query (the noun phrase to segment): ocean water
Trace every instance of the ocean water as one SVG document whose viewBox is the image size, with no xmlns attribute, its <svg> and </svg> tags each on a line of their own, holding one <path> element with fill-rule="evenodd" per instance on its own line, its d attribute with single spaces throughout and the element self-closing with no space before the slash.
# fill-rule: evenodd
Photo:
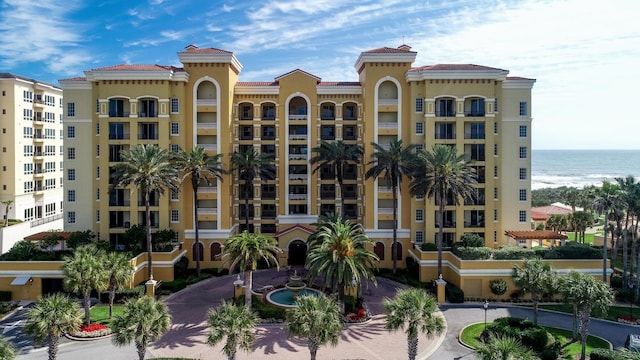
<svg viewBox="0 0 640 360">
<path fill-rule="evenodd" d="M 640 181 L 640 150 L 532 150 L 532 189 L 566 186 L 581 188 L 587 185 L 600 185 L 604 179 L 615 181 L 614 177 L 624 177 L 631 175 L 635 177 Z"/>
</svg>

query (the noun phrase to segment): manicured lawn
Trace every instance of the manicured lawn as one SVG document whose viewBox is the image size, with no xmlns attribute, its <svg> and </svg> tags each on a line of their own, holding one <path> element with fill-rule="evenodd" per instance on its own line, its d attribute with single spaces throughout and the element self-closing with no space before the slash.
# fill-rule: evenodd
<svg viewBox="0 0 640 360">
<path fill-rule="evenodd" d="M 618 317 L 621 315 L 627 316 L 631 315 L 630 308 L 631 307 L 611 306 L 606 316 L 607 317 L 597 316 L 597 318 L 602 318 L 613 321 L 617 321 Z M 544 309 L 557 311 L 572 314 L 573 310 L 572 306 L 568 304 L 558 304 L 548 305 L 539 305 L 539 308 Z M 633 314 L 635 318 L 640 318 L 640 308 L 634 307 Z"/>
<path fill-rule="evenodd" d="M 573 359 L 573 356 L 581 353 L 581 344 L 578 342 L 571 342 L 572 332 L 567 330 L 549 327 L 544 327 L 548 332 L 556 336 L 563 345 L 565 359 Z M 463 343 L 472 348 L 479 346 L 479 337 L 484 328 L 484 322 L 470 325 L 463 329 L 460 338 Z M 602 348 L 609 349 L 609 343 L 602 339 L 594 336 L 589 336 L 587 340 L 587 347 L 586 351 L 588 355 L 594 348 Z"/>
<path fill-rule="evenodd" d="M 109 318 L 109 305 L 97 305 L 92 307 L 90 312 L 91 316 L 91 323 L 100 323 L 110 327 L 111 320 Z M 114 305 L 113 310 L 113 317 L 115 317 L 122 314 L 122 306 Z"/>
<path fill-rule="evenodd" d="M 585 243 L 588 244 L 593 244 L 594 240 L 594 234 L 592 233 L 586 233 L 585 236 Z M 575 233 L 573 232 L 567 232 L 564 234 L 568 236 L 568 241 L 574 241 L 575 237 Z"/>
</svg>

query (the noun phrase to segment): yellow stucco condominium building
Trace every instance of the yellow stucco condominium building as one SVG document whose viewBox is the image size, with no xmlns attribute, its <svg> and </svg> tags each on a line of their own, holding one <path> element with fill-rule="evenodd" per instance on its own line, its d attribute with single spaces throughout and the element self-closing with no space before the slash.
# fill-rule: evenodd
<svg viewBox="0 0 640 360">
<path fill-rule="evenodd" d="M 227 237 L 245 228 L 244 215 L 248 210 L 251 229 L 276 236 L 288 262 L 294 264 L 304 261 L 306 239 L 319 214 L 342 211 L 342 197 L 347 216 L 363 224 L 368 235 L 376 241 L 375 250 L 382 260 L 381 267 L 391 267 L 392 219 L 391 184 L 363 177 L 373 151 L 372 142 L 384 145 L 397 138 L 425 149 L 436 143 L 453 145 L 470 156 L 479 178 L 477 202 L 446 207 L 444 243 L 452 243 L 468 232 L 483 235 L 489 247 L 506 243 L 505 230 L 530 230 L 531 119 L 531 90 L 535 80 L 508 76 L 508 70 L 469 64 L 443 64 L 413 67 L 417 53 L 407 45 L 363 51 L 354 63 L 359 82 L 327 81 L 298 68 L 264 82 L 240 82 L 242 64 L 232 52 L 190 45 L 177 54 L 183 68 L 157 65 L 118 65 L 85 71 L 85 77 L 60 80 L 63 89 L 66 133 L 73 129 L 75 137 L 66 139 L 64 147 L 76 153 L 75 159 L 65 159 L 65 191 L 76 193 L 75 199 L 65 198 L 65 231 L 90 229 L 117 245 L 128 227 L 144 222 L 141 193 L 112 186 L 111 167 L 121 160 L 120 152 L 138 144 L 156 144 L 173 152 L 201 145 L 210 154 L 223 154 L 223 163 L 228 170 L 231 152 L 252 147 L 259 152 L 275 154 L 277 173 L 275 181 L 255 182 L 247 210 L 244 205 L 244 192 L 233 173 L 210 187 L 201 187 L 198 196 L 199 217 L 195 219 L 190 184 L 185 184 L 182 192 L 153 197 L 151 223 L 153 229 L 174 229 L 193 261 L 194 221 L 199 224 L 203 266 L 218 266 L 221 247 Z M 398 259 L 404 259 L 413 243 L 434 242 L 437 229 L 435 204 L 429 199 L 410 197 L 407 180 L 403 181 L 399 202 Z M 322 140 L 341 140 L 364 147 L 364 163 L 346 169 L 345 190 L 342 194 L 331 172 L 315 171 L 309 162 L 311 150 Z"/>
</svg>

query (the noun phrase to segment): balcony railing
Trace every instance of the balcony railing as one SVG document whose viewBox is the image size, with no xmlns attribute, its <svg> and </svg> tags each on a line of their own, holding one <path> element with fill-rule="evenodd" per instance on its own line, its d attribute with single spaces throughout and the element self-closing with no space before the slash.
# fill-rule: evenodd
<svg viewBox="0 0 640 360">
<path fill-rule="evenodd" d="M 378 105 L 397 105 L 398 103 L 398 99 L 378 99 Z"/>
<path fill-rule="evenodd" d="M 217 215 L 218 213 L 218 208 L 198 208 L 198 213 L 201 215 Z"/>
<path fill-rule="evenodd" d="M 128 112 L 118 112 L 110 111 L 109 113 L 109 117 L 119 118 L 128 117 L 130 116 L 130 113 Z"/>
<path fill-rule="evenodd" d="M 290 113 L 289 118 L 289 120 L 307 120 L 308 115 L 291 115 Z"/>
<path fill-rule="evenodd" d="M 483 132 L 465 132 L 465 139 L 485 139 L 485 133 Z"/>
<path fill-rule="evenodd" d="M 217 187 L 199 187 L 198 189 L 198 193 L 217 193 Z"/>
<path fill-rule="evenodd" d="M 112 140 L 128 140 L 130 139 L 130 135 L 129 133 L 126 133 L 122 134 L 109 134 L 109 139 Z"/>
<path fill-rule="evenodd" d="M 217 102 L 217 100 L 215 99 L 197 99 L 197 106 L 215 106 Z"/>
<path fill-rule="evenodd" d="M 308 160 L 308 154 L 289 154 L 289 160 Z"/>
<path fill-rule="evenodd" d="M 436 111 L 436 117 L 454 117 L 456 116 L 455 111 Z"/>
<path fill-rule="evenodd" d="M 483 111 L 468 111 L 470 112 L 465 112 L 465 116 L 468 117 L 483 117 L 485 116 L 485 112 Z"/>
<path fill-rule="evenodd" d="M 307 194 L 289 194 L 289 200 L 294 201 L 306 201 L 307 199 Z"/>
<path fill-rule="evenodd" d="M 392 191 L 392 187 L 390 186 L 378 186 L 378 192 L 387 193 L 391 193 Z"/>
<path fill-rule="evenodd" d="M 385 215 L 389 215 L 393 214 L 393 208 L 378 208 L 378 214 Z"/>
<path fill-rule="evenodd" d="M 217 150 L 217 144 L 198 144 L 198 146 L 199 146 L 205 149 L 205 150 L 209 150 L 213 151 Z"/>
<path fill-rule="evenodd" d="M 289 174 L 288 178 L 290 179 L 288 180 L 301 180 L 306 181 L 308 178 L 308 174 Z"/>
<path fill-rule="evenodd" d="M 378 125 L 379 128 L 390 129 L 394 129 L 398 127 L 398 122 L 379 122 Z"/>
<path fill-rule="evenodd" d="M 197 128 L 200 129 L 216 129 L 217 127 L 217 122 L 198 122 L 197 124 Z"/>
<path fill-rule="evenodd" d="M 289 140 L 307 140 L 308 136 L 307 134 L 290 134 L 289 136 Z"/>
</svg>

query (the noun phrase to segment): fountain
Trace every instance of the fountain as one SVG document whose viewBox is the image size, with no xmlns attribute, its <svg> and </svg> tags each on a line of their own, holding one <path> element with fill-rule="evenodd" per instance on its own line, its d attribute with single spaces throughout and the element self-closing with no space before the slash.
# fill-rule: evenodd
<svg viewBox="0 0 640 360">
<path fill-rule="evenodd" d="M 289 279 L 289 281 L 285 284 L 285 288 L 275 290 L 267 294 L 267 301 L 277 306 L 287 308 L 291 308 L 295 307 L 295 301 L 298 296 L 303 295 L 320 296 L 321 292 L 312 288 L 308 288 L 296 271 Z"/>
</svg>

